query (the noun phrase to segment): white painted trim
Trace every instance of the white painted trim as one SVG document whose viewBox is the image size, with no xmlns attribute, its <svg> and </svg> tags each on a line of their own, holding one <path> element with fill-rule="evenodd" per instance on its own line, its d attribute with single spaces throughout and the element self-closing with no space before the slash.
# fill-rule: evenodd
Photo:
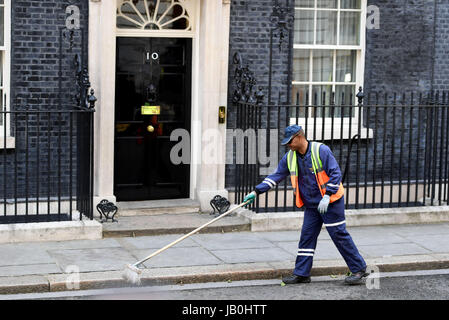
<svg viewBox="0 0 449 320">
<path fill-rule="evenodd" d="M 358 92 L 358 88 L 364 86 L 365 55 L 366 47 L 366 24 L 367 0 L 361 0 L 361 9 L 351 10 L 339 9 L 343 11 L 348 11 L 361 12 L 360 33 L 360 45 L 356 46 L 352 45 L 329 45 L 293 44 L 293 50 L 297 49 L 312 50 L 310 54 L 309 77 L 309 81 L 292 81 L 292 85 L 305 85 L 309 86 L 309 97 L 312 97 L 312 86 L 315 85 L 346 85 L 355 85 L 356 93 Z M 312 82 L 313 68 L 313 50 L 334 50 L 333 82 Z M 335 50 L 355 50 L 357 55 L 356 60 L 356 82 L 336 82 L 335 73 L 336 68 L 335 61 L 336 55 Z M 357 131 L 359 114 L 358 116 L 357 99 L 355 95 L 353 100 L 354 115 L 352 118 L 351 132 L 349 134 L 349 118 L 344 119 L 342 124 L 340 118 L 334 119 L 334 126 L 333 130 L 327 126 L 324 131 L 324 139 L 328 141 L 332 137 L 335 139 L 340 139 L 341 131 L 341 125 L 343 125 L 343 139 L 350 139 Z M 322 131 L 322 118 L 316 118 L 316 139 L 321 141 Z M 370 128 L 361 128 L 361 139 L 369 139 L 373 137 L 373 130 Z M 290 124 L 300 124 L 305 125 L 306 118 L 298 118 L 290 117 Z M 314 118 L 307 118 L 308 128 L 308 132 L 313 132 L 314 122 Z M 330 118 L 326 118 L 325 125 L 330 122 Z M 317 10 L 315 1 L 315 8 L 308 8 L 308 10 Z M 315 30 L 316 28 L 316 15 L 315 17 Z M 312 103 L 311 98 L 309 101 L 310 106 Z M 314 35 L 314 43 L 316 36 Z"/>
<path fill-rule="evenodd" d="M 15 147 L 15 137 L 8 136 L 4 137 L 5 136 L 1 135 L 0 144 L 0 151 L 3 149 L 14 149 Z M 4 142 L 6 139 L 6 146 L 5 148 Z M 3 128 L 4 127 L 0 126 L 1 130 L 3 130 Z M 7 129 L 9 124 L 8 122 Z"/>
<path fill-rule="evenodd" d="M 122 36 L 131 36 L 128 34 L 139 34 L 134 31 L 141 31 L 142 36 L 147 37 L 147 34 L 154 33 L 153 37 L 162 37 L 158 34 L 169 34 L 165 37 L 175 37 L 179 38 L 186 37 L 194 37 L 197 18 L 196 12 L 197 0 L 186 0 L 175 2 L 174 0 L 164 12 L 160 11 L 159 0 L 156 5 L 154 14 L 150 17 L 148 9 L 146 6 L 146 13 L 142 14 L 135 5 L 126 0 L 117 0 L 117 16 L 132 22 L 137 26 L 134 28 L 118 28 L 116 25 L 116 34 Z M 185 30 L 164 28 L 164 25 L 171 21 L 175 21 L 180 18 L 185 18 L 188 22 L 188 26 Z M 183 13 L 170 21 L 161 22 L 167 14 L 174 6 L 181 6 L 183 9 Z M 141 21 L 137 21 L 122 13 L 121 6 L 126 3 L 128 3 L 138 15 Z M 148 23 L 157 25 L 160 30 L 145 30 L 144 28 Z M 162 14 L 157 18 L 156 18 L 158 14 Z M 170 35 L 170 33 L 176 34 L 178 35 Z M 186 34 L 191 34 L 187 36 Z"/>
<path fill-rule="evenodd" d="M 116 33 L 117 37 L 146 37 L 181 38 L 193 38 L 196 36 L 196 32 L 187 31 L 181 32 L 178 30 L 143 30 L 135 29 L 137 30 L 119 29 L 117 27 Z"/>
<path fill-rule="evenodd" d="M 337 49 L 338 50 L 361 50 L 363 46 L 351 45 L 321 45 L 301 44 L 294 44 L 293 47 L 295 49 L 312 49 L 333 50 Z"/>
<path fill-rule="evenodd" d="M 187 0 L 190 6 L 189 13 L 195 17 L 192 27 L 193 31 L 159 30 L 118 30 L 116 24 L 116 1 L 104 1 L 98 2 L 89 1 L 89 61 L 92 86 L 98 98 L 95 125 L 96 136 L 94 205 L 103 198 L 113 199 L 113 171 L 114 148 L 113 144 L 114 130 L 114 115 L 115 67 L 116 63 L 115 44 L 117 36 L 187 37 L 192 39 L 192 60 L 191 129 L 190 198 L 199 200 L 203 211 L 210 210 L 210 199 L 217 194 L 227 197 L 227 192 L 224 188 L 225 166 L 225 145 L 226 125 L 218 124 L 218 106 L 227 104 L 227 88 L 230 10 L 230 2 L 224 4 L 220 1 L 202 0 Z M 222 161 L 216 164 L 202 164 L 203 148 L 203 133 L 209 129 L 218 129 L 221 135 L 219 142 Z"/>
<path fill-rule="evenodd" d="M 93 2 L 89 0 L 89 44 L 88 48 L 89 52 L 89 71 L 91 86 L 95 91 L 95 95 L 97 98 L 96 111 L 94 117 L 95 144 L 94 157 L 94 207 L 102 199 L 115 199 L 113 192 L 113 184 L 114 170 L 113 166 L 114 158 L 114 133 L 115 75 L 116 55 L 115 48 L 116 2 L 110 1 Z"/>
<path fill-rule="evenodd" d="M 201 144 L 196 143 L 194 139 L 201 139 L 201 129 L 192 121 L 201 118 L 198 108 L 199 93 L 198 72 L 199 60 L 198 56 L 199 50 L 199 19 L 192 19 L 197 24 L 191 27 L 196 31 L 164 30 L 159 31 L 151 30 L 133 30 L 117 29 L 116 24 L 116 2 L 112 3 L 103 1 L 94 3 L 90 2 L 89 33 L 89 61 L 92 86 L 95 90 L 98 99 L 95 126 L 97 146 L 95 156 L 95 169 L 96 175 L 94 193 L 94 206 L 103 198 L 110 199 L 115 203 L 115 197 L 113 193 L 114 163 L 114 124 L 115 93 L 116 38 L 125 36 L 134 37 L 177 37 L 192 38 L 192 70 L 191 113 L 192 117 L 191 132 L 191 154 L 192 160 L 200 152 Z M 197 181 L 197 169 L 195 165 L 190 165 L 190 198 L 194 198 Z M 191 0 L 189 13 L 195 17 L 199 16 L 199 3 L 195 0 Z M 105 23 L 113 28 L 105 27 Z"/>
<path fill-rule="evenodd" d="M 191 73 L 192 77 L 191 82 L 192 86 L 191 91 L 191 125 L 190 129 L 191 145 L 190 174 L 189 197 L 191 199 L 195 199 L 195 193 L 197 186 L 197 181 L 198 169 L 196 164 L 200 162 L 200 158 L 197 157 L 201 155 L 201 117 L 199 107 L 199 64 L 200 66 L 199 57 L 200 48 L 199 37 L 199 31 L 201 27 L 200 10 L 199 1 L 196 1 L 194 7 L 192 8 L 195 18 L 193 19 L 194 23 L 193 28 L 194 32 L 194 36 L 192 39 L 192 56 Z"/>
<path fill-rule="evenodd" d="M 2 89 L 4 94 L 0 98 L 0 103 L 4 104 L 6 112 L 10 110 L 10 84 L 11 62 L 11 0 L 4 0 L 4 44 L 3 49 L 4 54 L 3 59 L 0 63 L 4 64 L 3 65 L 3 85 Z M 6 121 L 7 148 L 15 148 L 14 138 L 9 137 L 10 133 L 10 114 L 8 114 Z M 4 137 L 4 126 L 0 124 L 0 137 Z M 6 100 L 4 99 L 4 95 L 6 95 Z"/>
</svg>

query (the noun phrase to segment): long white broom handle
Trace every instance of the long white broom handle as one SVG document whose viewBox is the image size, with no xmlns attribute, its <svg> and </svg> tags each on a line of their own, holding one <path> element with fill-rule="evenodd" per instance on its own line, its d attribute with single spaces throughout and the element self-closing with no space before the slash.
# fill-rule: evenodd
<svg viewBox="0 0 449 320">
<path fill-rule="evenodd" d="M 135 263 L 134 266 L 137 266 L 144 262 L 176 244 L 183 240 L 199 231 L 209 225 L 226 216 L 237 209 L 247 204 L 250 201 L 246 201 L 217 217 L 203 225 L 194 230 L 160 249 L 143 259 Z"/>
</svg>

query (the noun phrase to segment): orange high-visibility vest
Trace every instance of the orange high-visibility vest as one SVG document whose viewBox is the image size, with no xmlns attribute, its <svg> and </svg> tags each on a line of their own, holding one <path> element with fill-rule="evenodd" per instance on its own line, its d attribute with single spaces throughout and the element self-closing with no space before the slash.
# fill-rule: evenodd
<svg viewBox="0 0 449 320">
<path fill-rule="evenodd" d="M 329 178 L 323 168 L 321 160 L 319 154 L 319 147 L 323 144 L 316 142 L 311 142 L 311 154 L 312 166 L 318 186 L 323 197 L 326 192 L 326 188 Z M 291 181 L 296 199 L 296 206 L 299 208 L 303 206 L 303 201 L 297 188 L 298 184 L 298 167 L 296 155 L 296 152 L 290 150 L 287 156 L 287 163 L 290 174 Z M 340 185 L 338 191 L 334 194 L 330 196 L 330 201 L 331 203 L 339 199 L 344 195 L 344 190 L 343 185 L 340 181 Z"/>
</svg>

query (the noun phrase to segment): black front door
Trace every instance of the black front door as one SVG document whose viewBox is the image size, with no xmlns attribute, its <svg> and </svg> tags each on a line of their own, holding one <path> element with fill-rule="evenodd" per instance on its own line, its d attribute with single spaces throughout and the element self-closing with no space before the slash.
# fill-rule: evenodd
<svg viewBox="0 0 449 320">
<path fill-rule="evenodd" d="M 117 45 L 115 126 L 114 192 L 118 201 L 127 201 L 181 198 L 189 198 L 189 164 L 174 165 L 170 159 L 170 150 L 178 141 L 170 141 L 171 131 L 181 128 L 190 131 L 191 87 L 191 39 L 181 38 L 145 38 L 117 37 Z"/>
</svg>

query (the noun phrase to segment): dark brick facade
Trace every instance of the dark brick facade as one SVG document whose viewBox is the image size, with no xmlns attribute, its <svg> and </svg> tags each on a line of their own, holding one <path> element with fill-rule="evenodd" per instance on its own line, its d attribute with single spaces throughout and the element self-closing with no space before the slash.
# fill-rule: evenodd
<svg viewBox="0 0 449 320">
<path fill-rule="evenodd" d="M 11 11 L 11 90 L 10 105 L 12 111 L 31 110 L 72 110 L 75 106 L 74 94 L 76 93 L 75 76 L 73 61 L 76 54 L 82 54 L 84 60 L 87 61 L 87 42 L 81 50 L 81 32 L 87 37 L 88 0 L 63 0 L 47 1 L 29 0 L 25 1 L 13 0 Z M 68 115 L 51 115 L 44 113 L 38 117 L 36 113 L 27 117 L 23 114 L 10 117 L 11 133 L 15 138 L 15 149 L 8 150 L 5 157 L 3 149 L 0 155 L 2 163 L 7 162 L 7 176 L 3 174 L 4 166 L 1 167 L 0 189 L 3 197 L 4 181 L 6 177 L 6 197 L 24 198 L 26 196 L 32 198 L 36 197 L 38 185 L 40 189 L 39 196 L 58 196 L 58 187 L 61 187 L 61 196 L 69 195 L 69 169 L 70 157 L 68 135 L 70 124 Z M 74 4 L 80 8 L 80 30 L 75 31 L 73 38 L 73 48 L 70 48 L 70 36 L 66 28 L 66 7 Z M 73 140 L 72 159 L 74 167 L 76 162 L 76 146 Z M 37 183 L 36 171 L 39 169 L 41 184 Z M 65 29 L 63 36 L 60 39 L 60 29 Z M 76 129 L 75 119 L 73 118 L 74 133 Z M 59 140 L 59 130 L 61 130 L 61 140 Z M 60 175 L 61 184 L 57 183 Z M 38 169 L 37 161 L 41 162 Z M 26 175 L 29 180 L 25 183 Z"/>
<path fill-rule="evenodd" d="M 284 30 L 284 36 L 282 40 L 281 29 L 275 21 L 272 0 L 262 0 L 258 1 L 235 1 L 231 2 L 229 65 L 228 128 L 235 128 L 236 115 L 232 102 L 233 94 L 236 88 L 234 76 L 236 66 L 233 62 L 233 55 L 238 51 L 241 55 L 243 65 L 248 67 L 254 75 L 256 83 L 252 90 L 254 94 L 260 86 L 264 95 L 263 103 L 267 103 L 270 99 L 271 103 L 288 103 L 290 96 L 290 73 L 289 69 L 291 56 L 289 31 Z M 226 176 L 226 187 L 234 188 L 235 165 L 227 165 Z M 278 128 L 277 118 L 272 116 L 271 128 Z M 227 153 L 233 148 L 227 140 Z M 290 13 L 293 9 L 293 2 L 289 1 Z M 285 117 L 281 117 L 280 123 L 285 124 Z M 264 112 L 261 117 L 268 117 Z M 291 31 L 292 20 L 289 26 Z M 270 77 L 271 79 L 271 91 L 270 88 Z"/>
<path fill-rule="evenodd" d="M 380 29 L 366 30 L 366 47 L 364 89 L 365 93 L 386 92 L 409 93 L 413 91 L 447 90 L 449 86 L 449 3 L 444 0 L 416 0 L 404 1 L 382 0 L 368 0 L 368 5 L 377 5 L 380 10 Z M 11 110 L 53 110 L 74 108 L 72 95 L 75 91 L 72 61 L 75 53 L 83 53 L 87 58 L 87 42 L 82 51 L 80 33 L 75 34 L 73 50 L 69 51 L 69 37 L 63 37 L 62 47 L 63 55 L 59 60 L 60 28 L 65 28 L 66 10 L 67 5 L 77 5 L 80 9 L 81 26 L 87 40 L 88 0 L 67 0 L 29 1 L 13 0 L 12 6 Z M 275 0 L 232 0 L 231 7 L 229 57 L 228 128 L 234 128 L 236 116 L 232 101 L 235 88 L 233 54 L 239 52 L 245 65 L 253 72 L 257 81 L 255 88 L 262 87 L 265 104 L 270 96 L 272 102 L 290 103 L 291 42 L 288 33 L 279 49 L 280 32 L 271 21 Z M 0 156 L 8 162 L 6 181 L 13 181 L 14 168 L 12 164 L 17 157 L 18 197 L 35 196 L 35 183 L 24 186 L 25 168 L 25 118 L 17 118 L 16 148 Z M 68 160 L 70 156 L 66 149 L 58 150 L 56 136 L 59 125 L 67 127 L 67 118 L 63 122 L 53 121 L 51 127 L 53 137 L 48 141 L 43 135 L 39 140 L 39 145 L 42 150 L 52 149 L 51 165 L 58 162 L 57 153 L 61 154 L 63 184 L 68 187 Z M 38 147 L 36 118 L 32 116 L 28 123 L 29 150 L 28 169 L 31 176 L 36 173 L 34 169 Z M 226 165 L 226 187 L 233 190 L 235 173 L 233 165 Z M 393 174 L 398 172 L 399 162 L 393 162 L 387 157 L 384 164 Z M 388 134 L 386 138 L 387 145 L 402 135 L 399 128 L 395 135 Z M 372 128 L 375 113 L 365 113 L 364 125 L 369 121 Z M 379 118 L 377 123 L 391 129 L 392 116 L 388 115 L 386 124 Z M 278 0 L 282 6 L 289 6 L 292 13 L 293 0 Z M 370 162 L 374 160 L 374 140 L 367 155 Z M 409 143 L 407 139 L 402 143 L 398 139 L 396 143 L 408 151 Z M 419 126 L 417 113 L 412 116 L 412 126 Z M 360 161 L 364 172 L 363 164 L 367 161 L 362 151 Z M 272 128 L 278 128 L 277 119 L 273 117 Z M 347 152 L 346 141 L 341 151 L 344 156 Z M 60 103 L 58 92 L 61 86 L 63 95 Z M 55 180 L 56 171 L 52 171 L 50 180 Z M 354 181 L 356 173 L 352 172 L 349 180 Z M 7 187 L 8 197 L 12 196 L 12 189 Z M 40 172 L 45 175 L 47 169 L 44 165 Z M 340 150 L 336 148 L 336 157 L 340 159 Z M 382 137 L 383 132 L 379 130 L 376 137 Z M 410 123 L 410 117 L 405 117 L 405 123 Z M 404 166 L 408 161 L 407 157 L 403 159 Z M 268 90 L 270 77 L 272 89 Z M 0 191 L 4 184 L 0 179 Z M 52 184 L 51 189 L 56 190 L 57 186 Z M 416 140 L 411 147 L 416 148 Z M 229 151 L 231 141 L 227 141 Z M 59 63 L 62 71 L 59 75 Z M 73 150 L 73 159 L 77 153 Z M 381 173 L 378 167 L 376 175 Z M 286 122 L 281 118 L 281 125 Z"/>
<path fill-rule="evenodd" d="M 400 94 L 404 92 L 417 91 L 423 92 L 431 90 L 432 85 L 434 34 L 434 16 L 435 12 L 434 1 L 423 0 L 407 1 L 375 0 L 369 0 L 367 5 L 376 5 L 380 10 L 380 29 L 366 29 L 366 44 L 364 88 L 366 92 L 386 92 L 391 93 L 396 92 Z"/>
<path fill-rule="evenodd" d="M 59 79 L 63 82 L 63 92 L 67 93 L 70 87 L 64 87 L 73 83 L 74 77 L 71 65 L 74 54 L 80 53 L 80 39 L 76 36 L 73 50 L 69 53 L 69 38 L 62 36 L 62 78 L 59 77 L 59 61 L 60 29 L 65 29 L 67 16 L 66 7 L 73 4 L 80 8 L 80 24 L 87 36 L 88 0 L 41 1 L 32 0 L 30 1 L 12 1 L 12 13 L 11 40 L 12 44 L 11 79 L 11 100 L 12 109 L 17 110 L 25 107 L 54 109 L 58 106 Z"/>
<path fill-rule="evenodd" d="M 449 90 L 449 2 L 441 0 L 430 1 L 426 0 L 400 1 L 383 0 L 368 0 L 368 5 L 376 5 L 380 10 L 380 29 L 366 29 L 366 45 L 364 87 L 365 94 L 371 93 L 372 102 L 375 93 L 389 93 L 389 101 L 393 101 L 393 93 L 397 92 L 398 102 L 403 93 L 420 92 L 429 92 L 433 90 Z M 239 51 L 251 70 L 255 73 L 258 83 L 262 85 L 266 98 L 267 94 L 268 73 L 267 69 L 270 60 L 267 37 L 270 27 L 269 18 L 275 1 L 268 0 L 236 1 L 231 6 L 230 54 Z M 383 130 L 386 130 L 386 146 L 402 147 L 406 153 L 411 144 L 412 150 L 418 150 L 418 144 L 424 144 L 424 137 L 413 139 L 410 143 L 409 132 L 401 131 L 401 110 L 397 109 L 395 133 L 391 133 L 393 114 L 391 109 L 384 123 L 382 114 L 378 115 L 377 141 L 371 138 L 367 159 L 364 148 L 360 155 L 361 173 L 365 172 L 365 163 L 374 161 L 374 141 L 378 151 L 382 145 Z M 272 78 L 276 90 L 285 92 L 284 97 L 288 94 L 288 75 L 289 71 L 288 56 L 285 50 L 276 60 L 279 64 L 273 69 Z M 399 158 L 386 157 L 384 166 L 393 180 L 398 180 L 400 163 Z M 226 188 L 234 189 L 235 166 L 228 164 L 226 174 Z M 375 114 L 373 110 L 364 114 L 364 126 L 369 122 L 373 129 Z M 232 97 L 233 89 L 233 74 L 232 57 L 230 57 L 230 77 L 229 96 Z M 234 114 L 231 101 L 229 101 L 229 128 L 233 127 Z M 414 128 L 418 127 L 419 118 L 415 108 L 411 123 Z M 404 116 L 404 122 L 407 131 L 411 121 L 407 111 Z M 356 181 L 356 173 L 352 169 L 349 176 L 349 181 Z M 424 161 L 424 152 L 422 148 L 419 159 L 413 154 L 414 160 Z M 402 158 L 402 167 L 406 166 L 409 160 L 408 155 Z M 375 175 L 379 177 L 381 170 L 381 164 L 377 164 Z M 347 141 L 342 150 L 344 160 L 347 153 Z M 281 5 L 290 6 L 292 1 L 278 1 Z M 340 149 L 335 147 L 336 158 L 340 159 Z M 374 173 L 371 168 L 367 171 L 368 177 L 372 177 Z M 411 173 L 412 180 L 417 171 L 413 169 Z M 421 126 L 437 127 L 431 123 Z M 232 142 L 227 141 L 229 151 Z M 421 113 L 421 121 L 426 117 Z M 378 155 L 375 163 L 380 163 Z M 403 132 L 405 138 L 400 141 Z"/>
<path fill-rule="evenodd" d="M 449 5 L 447 0 L 437 0 L 436 14 L 435 37 L 435 55 L 434 78 L 433 82 L 435 90 L 448 90 L 449 86 Z"/>
</svg>

